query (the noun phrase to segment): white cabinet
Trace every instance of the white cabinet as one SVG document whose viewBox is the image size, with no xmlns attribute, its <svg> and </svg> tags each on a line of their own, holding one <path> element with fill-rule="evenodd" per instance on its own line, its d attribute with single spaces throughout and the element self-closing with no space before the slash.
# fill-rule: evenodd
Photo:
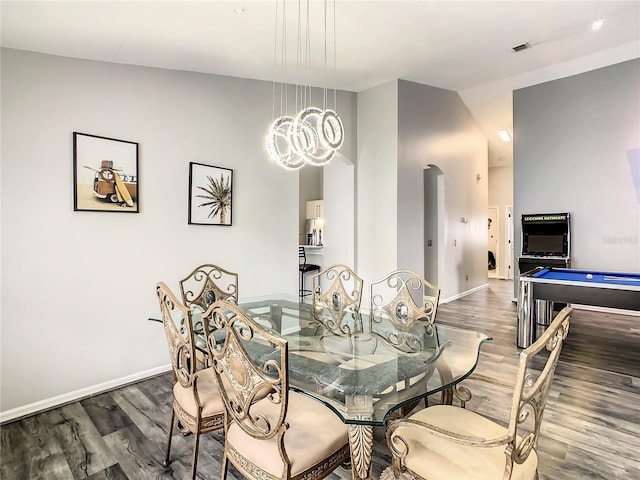
<svg viewBox="0 0 640 480">
<path fill-rule="evenodd" d="M 306 219 L 319 218 L 323 218 L 323 200 L 313 200 L 306 202 Z"/>
</svg>

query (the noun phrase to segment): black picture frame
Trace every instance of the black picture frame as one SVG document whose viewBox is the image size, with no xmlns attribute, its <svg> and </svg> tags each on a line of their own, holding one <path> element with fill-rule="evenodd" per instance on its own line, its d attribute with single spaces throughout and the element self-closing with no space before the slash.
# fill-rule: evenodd
<svg viewBox="0 0 640 480">
<path fill-rule="evenodd" d="M 140 209 L 139 190 L 139 143 L 80 132 L 73 132 L 73 169 L 74 211 L 98 211 L 132 213 L 139 213 Z"/>
<path fill-rule="evenodd" d="M 197 163 L 189 162 L 189 194 L 188 223 L 198 225 L 211 225 L 232 226 L 233 198 L 233 169 Z"/>
</svg>

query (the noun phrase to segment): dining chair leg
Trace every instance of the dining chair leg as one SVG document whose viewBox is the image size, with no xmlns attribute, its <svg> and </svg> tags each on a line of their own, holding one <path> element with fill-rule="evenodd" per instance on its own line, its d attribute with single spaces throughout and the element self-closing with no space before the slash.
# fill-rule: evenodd
<svg viewBox="0 0 640 480">
<path fill-rule="evenodd" d="M 169 466 L 169 461 L 173 429 L 175 416 L 175 412 L 172 405 L 171 417 L 168 432 L 167 446 L 166 450 L 165 459 L 163 465 L 165 467 Z"/>
<path fill-rule="evenodd" d="M 223 455 L 222 467 L 221 476 L 221 480 L 226 480 L 227 473 L 228 467 L 228 459 L 226 453 L 226 451 Z"/>
<path fill-rule="evenodd" d="M 194 433 L 195 438 L 194 443 L 193 455 L 192 462 L 192 477 L 191 475 L 192 480 L 196 479 L 197 466 L 198 456 L 199 441 L 200 437 L 199 430 L 200 426 L 198 421 L 196 433 Z"/>
</svg>

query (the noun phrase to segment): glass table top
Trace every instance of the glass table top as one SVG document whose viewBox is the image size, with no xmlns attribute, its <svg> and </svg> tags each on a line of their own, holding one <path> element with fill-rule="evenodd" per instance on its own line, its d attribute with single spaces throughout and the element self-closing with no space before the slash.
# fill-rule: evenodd
<svg viewBox="0 0 640 480">
<path fill-rule="evenodd" d="M 426 334 L 423 322 L 410 328 L 402 328 L 390 323 L 386 325 L 374 324 L 366 313 L 354 311 L 337 312 L 329 307 L 301 303 L 295 298 L 280 296 L 258 298 L 240 302 L 240 306 L 259 322 L 277 333 L 288 341 L 290 388 L 313 397 L 327 405 L 347 424 L 382 426 L 393 412 L 424 397 L 452 387 L 470 375 L 476 367 L 481 346 L 491 339 L 482 333 L 436 324 L 436 334 Z M 252 345 L 250 352 L 257 362 L 266 361 L 272 353 L 267 347 Z M 198 348 L 206 353 L 199 315 L 194 313 L 194 326 Z M 215 332 L 216 340 L 224 340 L 224 332 Z M 149 319 L 161 321 L 157 314 Z"/>
</svg>

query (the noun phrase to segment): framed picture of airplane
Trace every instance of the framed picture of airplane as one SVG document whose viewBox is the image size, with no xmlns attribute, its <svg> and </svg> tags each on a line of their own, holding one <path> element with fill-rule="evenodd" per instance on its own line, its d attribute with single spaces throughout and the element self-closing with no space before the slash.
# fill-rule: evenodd
<svg viewBox="0 0 640 480">
<path fill-rule="evenodd" d="M 233 170 L 225 168 L 190 162 L 189 167 L 189 211 L 188 224 L 215 225 L 232 226 L 232 190 Z"/>
<path fill-rule="evenodd" d="M 139 213 L 138 143 L 79 132 L 73 132 L 73 161 L 74 211 L 103 211 L 133 213 Z"/>
</svg>

